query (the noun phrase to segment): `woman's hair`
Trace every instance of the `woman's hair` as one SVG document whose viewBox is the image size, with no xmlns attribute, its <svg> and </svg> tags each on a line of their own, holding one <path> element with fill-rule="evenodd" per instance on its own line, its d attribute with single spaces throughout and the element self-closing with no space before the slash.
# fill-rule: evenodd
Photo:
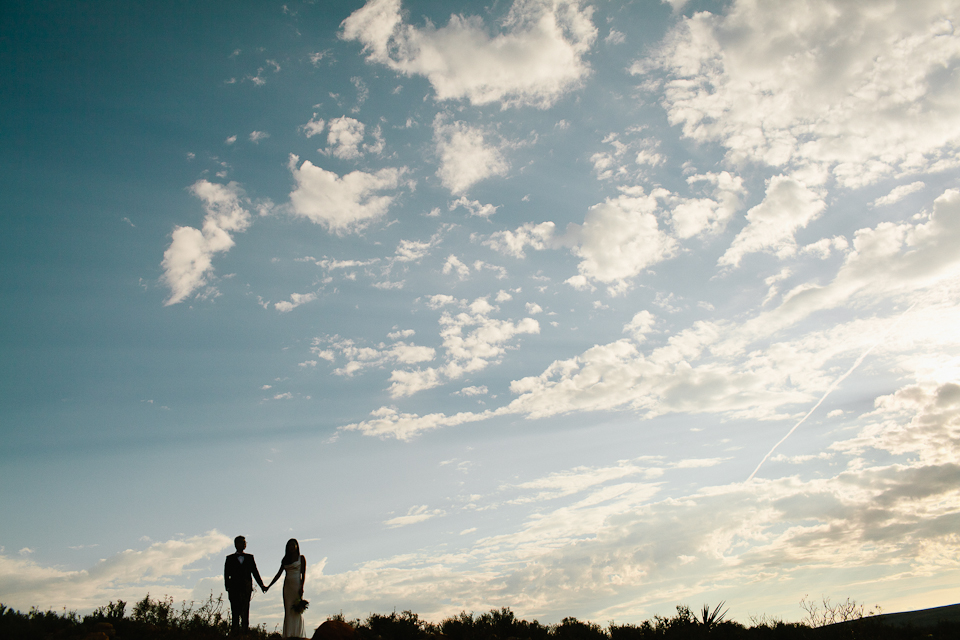
<svg viewBox="0 0 960 640">
<path fill-rule="evenodd" d="M 287 541 L 284 556 L 282 560 L 282 564 L 286 565 L 297 561 L 300 557 L 299 542 L 294 538 L 292 538 Z"/>
</svg>

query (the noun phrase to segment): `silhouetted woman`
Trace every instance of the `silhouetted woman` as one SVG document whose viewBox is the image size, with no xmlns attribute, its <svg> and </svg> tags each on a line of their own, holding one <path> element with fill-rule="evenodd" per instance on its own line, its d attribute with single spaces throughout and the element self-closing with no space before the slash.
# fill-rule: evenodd
<svg viewBox="0 0 960 640">
<path fill-rule="evenodd" d="M 300 552 L 298 541 L 291 538 L 286 544 L 285 554 L 282 559 L 280 569 L 267 588 L 268 590 L 279 578 L 286 571 L 283 588 L 284 618 L 282 637 L 303 638 L 305 633 L 302 611 L 298 612 L 294 608 L 302 598 L 306 571 L 306 563 L 305 558 Z"/>
</svg>

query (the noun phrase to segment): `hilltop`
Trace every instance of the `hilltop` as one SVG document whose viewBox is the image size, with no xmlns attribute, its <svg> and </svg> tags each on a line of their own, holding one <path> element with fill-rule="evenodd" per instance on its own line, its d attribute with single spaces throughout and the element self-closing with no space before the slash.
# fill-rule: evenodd
<svg viewBox="0 0 960 640">
<path fill-rule="evenodd" d="M 789 623 L 764 617 L 752 620 L 749 626 L 725 619 L 723 604 L 695 612 L 685 605 L 678 605 L 674 617 L 657 616 L 638 624 L 599 624 L 568 617 L 556 625 L 518 619 L 508 607 L 477 614 L 464 612 L 437 623 L 425 621 L 411 611 L 371 614 L 364 620 L 345 620 L 342 615 L 331 616 L 313 632 L 313 640 L 620 640 L 685 639 L 830 640 L 885 639 L 910 640 L 914 638 L 951 639 L 960 637 L 960 604 L 908 612 L 864 616 L 863 606 L 849 600 L 834 606 L 825 599 L 823 607 L 807 605 L 808 618 L 805 622 Z M 76 612 L 39 611 L 36 607 L 25 613 L 0 605 L 0 637 L 28 640 L 211 640 L 230 637 L 228 613 L 222 598 L 212 596 L 201 604 L 184 602 L 177 610 L 169 597 L 153 601 L 148 594 L 128 613 L 124 601 L 112 602 L 81 618 Z M 243 636 L 244 640 L 270 640 L 281 637 L 276 631 L 270 632 L 261 625 Z"/>
</svg>

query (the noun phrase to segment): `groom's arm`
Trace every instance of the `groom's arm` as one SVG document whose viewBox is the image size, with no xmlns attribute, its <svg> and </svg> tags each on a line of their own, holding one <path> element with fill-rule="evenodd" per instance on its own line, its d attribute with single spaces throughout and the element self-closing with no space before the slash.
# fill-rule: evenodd
<svg viewBox="0 0 960 640">
<path fill-rule="evenodd" d="M 230 561 L 229 557 L 225 560 L 224 569 L 224 582 L 226 591 L 229 593 L 232 581 L 232 577 L 230 571 Z"/>
<path fill-rule="evenodd" d="M 265 591 L 266 587 L 265 587 L 258 570 L 254 559 L 252 555 L 248 555 L 251 563 L 251 572 L 255 579 L 261 590 Z"/>
</svg>

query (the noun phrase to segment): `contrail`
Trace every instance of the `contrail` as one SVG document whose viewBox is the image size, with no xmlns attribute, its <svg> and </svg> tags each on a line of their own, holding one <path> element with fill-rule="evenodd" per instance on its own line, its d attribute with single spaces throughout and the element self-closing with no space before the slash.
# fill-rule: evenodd
<svg viewBox="0 0 960 640">
<path fill-rule="evenodd" d="M 918 304 L 914 303 L 881 335 L 879 339 L 860 355 L 850 368 L 844 374 L 834 381 L 817 403 L 811 408 L 809 412 L 794 425 L 781 440 L 776 443 L 760 462 L 748 478 L 747 482 L 751 481 L 757 473 L 761 467 L 780 445 L 792 435 L 796 430 L 825 400 L 846 378 L 854 372 L 873 349 L 877 346 L 893 331 L 903 318 Z"/>
</svg>

